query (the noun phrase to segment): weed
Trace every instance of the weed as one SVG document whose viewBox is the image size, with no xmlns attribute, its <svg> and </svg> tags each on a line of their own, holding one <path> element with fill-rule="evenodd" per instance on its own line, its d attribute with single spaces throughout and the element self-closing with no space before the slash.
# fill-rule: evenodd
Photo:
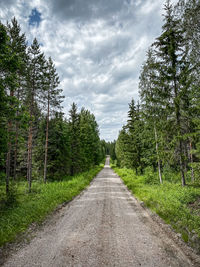
<svg viewBox="0 0 200 267">
<path fill-rule="evenodd" d="M 169 182 L 170 179 L 175 176 L 175 173 L 170 173 L 164 175 L 168 175 L 167 181 L 166 181 L 161 185 L 154 183 L 158 178 L 157 174 L 152 172 L 153 171 L 146 170 L 146 173 L 142 176 L 137 176 L 133 170 L 123 169 L 117 168 L 114 166 L 112 166 L 116 173 L 122 178 L 124 182 L 127 186 L 137 198 L 144 202 L 150 209 L 158 214 L 166 223 L 171 224 L 174 229 L 181 234 L 184 241 L 196 246 L 193 241 L 195 235 L 195 239 L 200 238 L 200 218 L 196 208 L 193 208 L 198 205 L 192 205 L 192 203 L 197 203 L 200 197 L 200 187 L 193 184 L 185 187 L 182 187 L 176 176 L 173 180 L 175 182 Z M 150 183 L 150 177 L 154 181 Z M 146 177 L 150 173 L 149 179 Z"/>
<path fill-rule="evenodd" d="M 50 182 L 46 184 L 42 184 L 39 182 L 33 182 L 32 187 L 32 193 L 28 194 L 27 186 L 27 182 L 21 182 L 17 183 L 17 187 L 15 189 L 15 200 L 12 193 L 10 201 L 14 201 L 15 205 L 0 205 L 0 246 L 4 245 L 7 242 L 13 241 L 18 233 L 25 231 L 30 224 L 34 222 L 39 223 L 43 221 L 47 214 L 51 212 L 60 204 L 64 202 L 72 200 L 75 196 L 79 194 L 85 187 L 89 185 L 94 176 L 102 169 L 103 165 L 94 168 L 89 171 L 83 173 L 72 177 L 64 177 L 62 181 Z M 0 190 L 1 196 L 5 197 L 3 193 L 5 189 L 3 186 L 0 186 Z M 3 200 L 0 203 L 1 204 Z"/>
</svg>

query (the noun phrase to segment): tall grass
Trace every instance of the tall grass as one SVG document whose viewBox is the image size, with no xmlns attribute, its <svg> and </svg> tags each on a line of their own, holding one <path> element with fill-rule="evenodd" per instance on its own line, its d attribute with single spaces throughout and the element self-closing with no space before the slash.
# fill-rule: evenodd
<svg viewBox="0 0 200 267">
<path fill-rule="evenodd" d="M 1 201 L 0 212 L 0 246 L 4 245 L 7 242 L 13 241 L 19 233 L 25 231 L 30 224 L 34 222 L 38 223 L 42 222 L 47 215 L 52 211 L 60 204 L 71 200 L 90 184 L 91 181 L 103 167 L 103 165 L 92 168 L 91 170 L 75 176 L 73 177 L 64 177 L 62 181 L 52 182 L 44 184 L 37 182 L 33 182 L 32 189 L 32 193 L 28 194 L 27 183 L 23 182 L 18 183 L 14 191 L 15 193 L 14 197 L 15 199 L 13 202 L 5 204 L 3 200 L 4 196 L 4 190 L 3 186 L 0 186 Z"/>
<path fill-rule="evenodd" d="M 124 182 L 127 186 L 137 198 L 145 203 L 150 209 L 158 214 L 166 223 L 171 224 L 174 229 L 181 234 L 184 241 L 189 243 L 196 248 L 200 253 L 200 205 L 197 203 L 200 203 L 200 186 L 191 184 L 183 188 L 180 183 L 175 182 L 175 183 L 166 181 L 161 185 L 154 182 L 159 177 L 152 177 L 152 173 L 150 171 L 148 179 L 148 171 L 142 176 L 137 176 L 133 170 L 127 169 L 122 169 L 113 167 L 116 173 L 122 178 Z M 149 178 L 152 178 L 153 182 L 152 184 L 149 180 Z M 158 175 L 154 173 L 154 176 Z M 175 179 L 176 182 L 179 179 Z"/>
</svg>

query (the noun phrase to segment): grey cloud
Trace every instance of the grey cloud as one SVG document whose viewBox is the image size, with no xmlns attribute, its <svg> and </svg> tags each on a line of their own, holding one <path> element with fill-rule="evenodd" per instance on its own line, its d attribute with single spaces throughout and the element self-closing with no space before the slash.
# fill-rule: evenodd
<svg viewBox="0 0 200 267">
<path fill-rule="evenodd" d="M 92 60 L 94 62 L 98 64 L 105 63 L 115 57 L 120 56 L 124 53 L 129 49 L 131 40 L 129 35 L 121 34 L 117 34 L 109 38 L 106 38 L 100 42 L 95 43 L 93 42 L 86 42 L 86 49 L 82 52 L 81 56 L 84 58 L 88 58 Z"/>
<path fill-rule="evenodd" d="M 98 1 L 84 0 L 53 0 L 51 4 L 52 9 L 54 14 L 65 20 L 69 19 L 82 20 L 80 21 L 87 20 L 93 18 L 99 18 L 111 16 L 115 15 L 120 12 L 123 7 L 124 7 L 124 3 L 127 3 L 127 1 L 120 0 L 110 1 L 104 0 Z"/>
<path fill-rule="evenodd" d="M 28 1 L 20 0 L 16 1 L 12 0 L 0 0 L 0 7 L 4 11 L 4 21 L 10 20 L 12 16 L 16 15 L 26 32 L 27 37 L 30 41 L 36 36 L 43 45 L 42 49 L 45 53 L 47 57 L 51 55 L 56 63 L 56 67 L 59 74 L 63 90 L 66 97 L 64 103 L 64 110 L 68 117 L 68 111 L 72 102 L 76 102 L 80 108 L 83 106 L 91 110 L 95 115 L 100 128 L 101 137 L 109 140 L 116 139 L 121 126 L 125 123 L 127 118 L 128 105 L 133 97 L 137 102 L 138 96 L 138 81 L 141 65 L 145 59 L 146 50 L 160 33 L 162 23 L 161 10 L 165 0 L 83 0 L 36 0 Z M 28 28 L 28 16 L 33 8 L 37 8 L 42 14 L 42 21 L 37 30 Z"/>
<path fill-rule="evenodd" d="M 0 6 L 3 7 L 1 6 L 5 7 L 8 7 L 15 3 L 17 1 L 13 0 L 0 0 Z"/>
</svg>

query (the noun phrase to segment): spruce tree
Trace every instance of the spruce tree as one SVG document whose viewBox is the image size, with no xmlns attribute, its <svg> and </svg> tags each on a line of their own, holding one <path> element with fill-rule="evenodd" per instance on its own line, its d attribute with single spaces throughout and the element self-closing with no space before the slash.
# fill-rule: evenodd
<svg viewBox="0 0 200 267">
<path fill-rule="evenodd" d="M 159 79 L 156 68 L 157 68 L 156 63 L 154 52 L 151 48 L 147 54 L 147 59 L 145 63 L 142 68 L 142 71 L 140 77 L 140 81 L 139 85 L 140 95 L 142 103 L 142 109 L 143 115 L 145 119 L 152 129 L 154 133 L 154 139 L 155 145 L 157 157 L 158 172 L 160 181 L 162 184 L 162 175 L 161 166 L 162 164 L 160 154 L 159 141 L 158 132 L 158 128 L 162 126 L 163 115 L 165 112 L 163 109 L 162 97 L 163 95 L 162 90 L 160 87 Z M 163 123 L 166 123 L 165 119 Z"/>
<path fill-rule="evenodd" d="M 186 183 L 185 178 L 185 172 L 184 167 L 185 163 L 184 152 L 183 131 L 182 118 L 181 101 L 181 97 L 183 93 L 183 86 L 181 83 L 181 76 L 183 75 L 184 69 L 182 66 L 185 64 L 185 51 L 183 51 L 184 44 L 183 31 L 180 27 L 180 22 L 173 13 L 173 7 L 168 0 L 164 8 L 166 13 L 164 19 L 163 31 L 160 37 L 159 36 L 154 44 L 156 49 L 156 54 L 158 58 L 160 77 L 160 79 L 168 83 L 167 93 L 170 97 L 170 99 L 165 98 L 172 106 L 172 111 L 174 115 L 174 140 L 177 144 L 179 161 L 182 183 L 183 187 Z"/>
<path fill-rule="evenodd" d="M 70 165 L 71 163 L 70 173 L 72 176 L 80 171 L 80 115 L 77 110 L 77 105 L 74 103 L 73 103 L 69 112 L 69 120 L 70 138 L 70 146 L 71 160 Z"/>
</svg>

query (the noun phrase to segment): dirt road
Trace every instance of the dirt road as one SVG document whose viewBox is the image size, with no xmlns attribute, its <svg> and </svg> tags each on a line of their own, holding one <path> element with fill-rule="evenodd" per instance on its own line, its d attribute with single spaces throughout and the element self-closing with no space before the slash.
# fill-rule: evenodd
<svg viewBox="0 0 200 267">
<path fill-rule="evenodd" d="M 158 226 L 151 218 L 148 212 L 145 211 L 131 195 L 124 185 L 121 180 L 112 170 L 109 166 L 107 161 L 105 167 L 93 181 L 88 189 L 80 196 L 75 199 L 69 204 L 61 209 L 45 226 L 43 230 L 38 232 L 35 238 L 27 245 L 10 256 L 3 266 L 18 267 L 22 266 L 26 267 L 41 266 L 45 267 L 76 266 L 90 267 L 101 266 L 149 266 L 168 266 L 193 266 L 189 259 L 184 255 L 182 251 Z"/>
</svg>

